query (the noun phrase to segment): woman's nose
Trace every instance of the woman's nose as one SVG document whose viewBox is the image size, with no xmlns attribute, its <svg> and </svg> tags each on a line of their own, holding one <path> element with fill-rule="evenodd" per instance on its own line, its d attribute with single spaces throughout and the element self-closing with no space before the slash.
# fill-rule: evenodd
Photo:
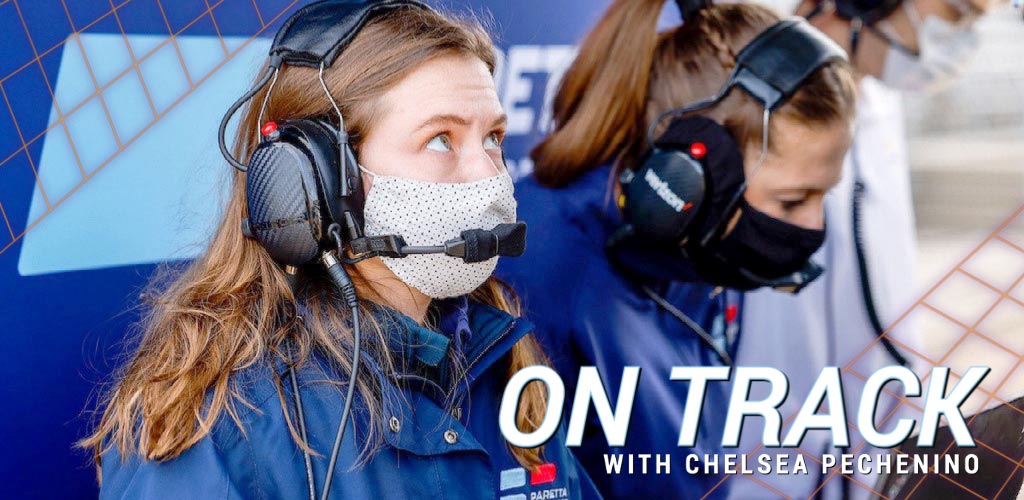
<svg viewBox="0 0 1024 500">
<path fill-rule="evenodd" d="M 825 222 L 824 205 L 823 198 L 808 202 L 804 205 L 803 209 L 796 213 L 790 223 L 808 229 L 820 230 L 824 228 Z"/>
<path fill-rule="evenodd" d="M 458 182 L 471 182 L 495 176 L 502 171 L 500 164 L 500 151 L 497 152 L 489 151 L 481 145 L 466 147 L 462 149 L 462 153 L 459 157 L 459 163 L 457 171 L 460 178 Z M 496 163 L 496 155 L 498 159 Z"/>
</svg>

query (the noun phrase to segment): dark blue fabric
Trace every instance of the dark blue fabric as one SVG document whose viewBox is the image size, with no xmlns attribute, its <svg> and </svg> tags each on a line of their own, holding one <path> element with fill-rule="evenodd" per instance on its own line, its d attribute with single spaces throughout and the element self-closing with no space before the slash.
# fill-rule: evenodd
<svg viewBox="0 0 1024 500">
<path fill-rule="evenodd" d="M 555 481 L 531 485 L 530 472 L 523 470 L 511 454 L 499 430 L 497 414 L 507 375 L 506 354 L 533 326 L 492 307 L 462 299 L 444 306 L 439 329 L 445 336 L 460 335 L 466 343 L 462 347 L 469 370 L 469 395 L 463 399 L 462 411 L 453 411 L 421 391 L 394 386 L 366 355 L 364 368 L 377 375 L 384 389 L 383 444 L 364 464 L 359 463 L 360 445 L 365 441 L 368 415 L 364 401 L 355 400 L 334 477 L 330 498 L 443 499 L 484 499 L 551 491 L 545 498 L 587 499 L 600 497 L 565 445 L 564 427 L 547 445 L 544 460 L 555 467 Z M 284 371 L 280 363 L 273 367 L 268 363 L 236 374 L 236 384 L 254 408 L 238 405 L 243 431 L 227 416 L 219 419 L 212 432 L 177 458 L 159 464 L 131 455 L 124 460 L 115 450 L 104 454 L 102 462 L 103 480 L 100 499 L 165 499 L 192 498 L 255 499 L 306 498 L 307 484 L 302 454 L 289 432 L 271 370 Z M 340 380 L 344 377 L 317 360 L 298 371 L 310 445 L 321 454 L 312 461 L 319 494 L 344 401 L 342 389 L 323 380 Z M 392 338 L 435 339 L 435 333 L 394 312 Z M 430 361 L 415 349 L 398 349 L 407 360 Z M 401 425 L 397 432 L 391 430 L 388 423 L 394 416 Z M 446 432 L 458 433 L 454 445 L 445 440 Z"/>
<path fill-rule="evenodd" d="M 536 324 L 536 333 L 567 385 L 567 401 L 571 401 L 580 366 L 596 366 L 615 405 L 624 366 L 641 366 L 641 376 L 625 447 L 610 449 L 595 414 L 591 408 L 582 446 L 574 452 L 606 498 L 700 498 L 720 481 L 721 475 L 688 474 L 684 467 L 687 454 L 719 453 L 728 397 L 726 383 L 710 383 L 703 408 L 697 448 L 685 449 L 676 446 L 689 384 L 669 381 L 671 367 L 722 365 L 715 352 L 680 322 L 643 293 L 640 284 L 648 285 L 712 334 L 721 345 L 736 337 L 738 293 L 718 293 L 709 285 L 653 280 L 645 269 L 627 268 L 607 256 L 604 243 L 622 222 L 612 199 L 611 167 L 596 168 L 565 188 L 553 189 L 541 186 L 531 177 L 516 183 L 519 217 L 529 225 L 528 250 L 521 259 L 503 259 L 497 273 L 516 289 L 524 304 L 524 315 Z M 671 454 L 671 474 L 627 474 L 607 475 L 604 454 Z M 717 488 L 711 498 L 725 497 L 728 482 Z M 725 321 L 727 307 L 733 308 Z"/>
</svg>

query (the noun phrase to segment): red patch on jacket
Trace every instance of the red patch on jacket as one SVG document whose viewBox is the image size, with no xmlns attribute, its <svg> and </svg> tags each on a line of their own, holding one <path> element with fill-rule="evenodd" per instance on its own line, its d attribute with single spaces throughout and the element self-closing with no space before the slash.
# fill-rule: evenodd
<svg viewBox="0 0 1024 500">
<path fill-rule="evenodd" d="M 546 463 L 540 465 L 533 470 L 530 475 L 530 484 L 534 485 L 550 483 L 555 481 L 557 472 L 557 466 L 553 463 Z"/>
</svg>

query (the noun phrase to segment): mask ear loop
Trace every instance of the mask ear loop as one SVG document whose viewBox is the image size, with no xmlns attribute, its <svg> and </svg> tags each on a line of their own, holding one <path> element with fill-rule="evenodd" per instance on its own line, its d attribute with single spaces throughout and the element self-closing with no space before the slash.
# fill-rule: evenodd
<svg viewBox="0 0 1024 500">
<path fill-rule="evenodd" d="M 358 169 L 362 172 L 368 175 L 372 178 L 376 178 L 377 174 L 367 169 L 362 165 L 361 164 L 357 164 Z"/>
</svg>

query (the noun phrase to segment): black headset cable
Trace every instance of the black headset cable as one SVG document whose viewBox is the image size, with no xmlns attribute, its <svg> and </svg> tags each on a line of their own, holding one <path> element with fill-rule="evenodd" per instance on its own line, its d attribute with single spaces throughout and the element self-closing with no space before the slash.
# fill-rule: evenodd
<svg viewBox="0 0 1024 500">
<path fill-rule="evenodd" d="M 679 321 L 685 326 L 691 329 L 705 344 L 712 349 L 726 366 L 732 366 L 733 362 L 730 355 L 716 343 L 713 337 L 703 328 L 684 313 L 669 302 L 646 285 L 642 285 L 642 289 L 646 295 L 656 302 L 656 304 L 665 310 Z"/>
</svg>

